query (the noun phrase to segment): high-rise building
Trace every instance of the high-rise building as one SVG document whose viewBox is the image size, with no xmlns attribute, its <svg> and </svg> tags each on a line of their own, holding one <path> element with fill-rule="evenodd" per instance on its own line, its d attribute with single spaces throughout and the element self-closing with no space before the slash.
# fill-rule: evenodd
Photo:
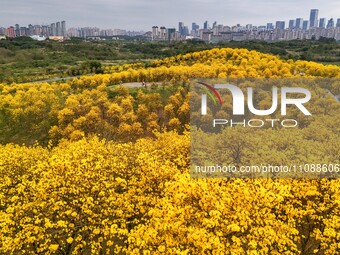
<svg viewBox="0 0 340 255">
<path fill-rule="evenodd" d="M 50 27 L 47 25 L 42 25 L 41 30 L 41 32 L 42 36 L 46 36 L 47 37 L 51 35 L 50 32 Z"/>
<path fill-rule="evenodd" d="M 170 41 L 172 40 L 176 40 L 176 29 L 174 28 L 168 28 L 167 30 L 168 40 Z"/>
<path fill-rule="evenodd" d="M 180 35 L 184 35 L 184 23 L 183 22 L 179 22 L 178 29 L 178 31 Z"/>
<path fill-rule="evenodd" d="M 52 36 L 56 36 L 57 35 L 56 28 L 56 24 L 54 23 L 52 23 L 50 27 L 50 31 L 51 29 L 50 34 Z"/>
<path fill-rule="evenodd" d="M 28 34 L 26 35 L 30 36 L 34 35 L 34 26 L 30 24 L 28 26 Z"/>
<path fill-rule="evenodd" d="M 325 28 L 326 22 L 326 18 L 320 18 L 319 23 L 319 28 Z"/>
<path fill-rule="evenodd" d="M 203 27 L 203 29 L 206 29 L 204 30 L 209 29 L 208 21 L 205 21 Z"/>
<path fill-rule="evenodd" d="M 213 27 L 211 28 L 215 28 L 217 26 L 217 22 L 216 21 L 213 23 Z"/>
<path fill-rule="evenodd" d="M 197 24 L 194 22 L 192 24 L 192 31 L 196 31 Z"/>
<path fill-rule="evenodd" d="M 303 18 L 296 18 L 295 24 L 295 28 L 298 29 L 302 29 L 303 25 Z"/>
<path fill-rule="evenodd" d="M 20 35 L 23 36 L 28 36 L 29 32 L 28 33 L 28 28 L 24 27 L 20 27 Z"/>
<path fill-rule="evenodd" d="M 20 32 L 20 28 L 19 24 L 16 24 L 15 27 L 15 37 L 21 36 Z"/>
<path fill-rule="evenodd" d="M 337 19 L 336 27 L 340 27 L 340 18 Z"/>
<path fill-rule="evenodd" d="M 189 31 L 188 26 L 184 26 L 182 34 L 184 36 L 188 36 L 189 35 Z"/>
<path fill-rule="evenodd" d="M 308 30 L 309 26 L 309 21 L 307 20 L 305 21 L 303 21 L 302 28 L 302 30 Z"/>
<path fill-rule="evenodd" d="M 267 27 L 266 25 L 267 29 L 268 30 L 273 30 L 274 28 L 273 23 L 267 23 Z"/>
<path fill-rule="evenodd" d="M 289 20 L 289 29 L 295 29 L 295 20 Z"/>
<path fill-rule="evenodd" d="M 61 36 L 61 26 L 60 22 L 56 22 L 56 36 Z"/>
<path fill-rule="evenodd" d="M 278 29 L 283 29 L 281 30 L 285 29 L 285 21 L 276 21 L 276 25 L 275 28 Z"/>
<path fill-rule="evenodd" d="M 11 27 L 7 28 L 6 32 L 6 36 L 10 38 L 14 38 L 15 36 L 15 29 L 12 25 Z"/>
<path fill-rule="evenodd" d="M 5 34 L 6 36 L 6 28 L 2 27 L 0 27 L 0 35 L 4 36 Z"/>
<path fill-rule="evenodd" d="M 197 31 L 199 30 L 199 25 L 195 23 L 192 23 L 192 30 Z"/>
<path fill-rule="evenodd" d="M 312 28 L 317 27 L 318 23 L 318 16 L 319 10 L 317 9 L 312 9 L 310 12 L 309 27 Z"/>
<path fill-rule="evenodd" d="M 153 26 L 152 29 L 152 40 L 156 40 L 160 37 L 159 36 L 158 26 Z"/>
<path fill-rule="evenodd" d="M 67 22 L 63 21 L 61 23 L 61 36 L 66 36 L 66 23 Z"/>
<path fill-rule="evenodd" d="M 166 40 L 166 27 L 162 26 L 160 28 L 160 40 Z"/>
<path fill-rule="evenodd" d="M 264 31 L 268 28 L 265 26 L 258 26 L 257 29 L 257 31 Z"/>
<path fill-rule="evenodd" d="M 34 28 L 34 33 L 32 34 L 37 35 L 42 35 L 42 30 L 40 25 L 35 25 Z"/>
<path fill-rule="evenodd" d="M 327 28 L 334 28 L 334 21 L 332 17 L 328 22 L 327 24 Z"/>
<path fill-rule="evenodd" d="M 191 35 L 195 37 L 198 36 L 199 26 L 200 25 L 197 25 L 194 21 L 192 24 L 192 28 Z"/>
</svg>

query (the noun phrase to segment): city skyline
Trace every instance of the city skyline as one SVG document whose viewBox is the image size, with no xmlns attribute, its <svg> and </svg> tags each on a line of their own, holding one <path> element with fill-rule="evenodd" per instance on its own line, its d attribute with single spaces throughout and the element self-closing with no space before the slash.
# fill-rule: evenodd
<svg viewBox="0 0 340 255">
<path fill-rule="evenodd" d="M 139 0 L 119 1 L 100 0 L 95 3 L 92 1 L 69 0 L 67 4 L 55 1 L 32 0 L 28 3 L 23 0 L 18 0 L 14 2 L 10 0 L 4 0 L 0 12 L 0 26 L 8 27 L 18 23 L 25 26 L 29 24 L 49 24 L 56 20 L 68 20 L 68 27 L 99 27 L 104 29 L 115 28 L 138 31 L 140 30 L 149 31 L 152 26 L 156 24 L 161 24 L 167 27 L 175 27 L 179 20 L 187 24 L 195 22 L 201 27 L 206 20 L 212 22 L 217 21 L 218 24 L 225 24 L 229 25 L 250 23 L 256 26 L 279 20 L 285 20 L 287 23 L 291 18 L 301 17 L 305 20 L 309 19 L 310 9 L 319 9 L 319 17 L 335 18 L 338 18 L 340 11 L 340 2 L 337 0 L 328 0 L 326 7 L 323 1 L 318 0 L 310 1 L 305 0 L 299 1 L 288 0 L 284 2 L 282 1 L 276 1 L 260 0 L 255 3 L 250 0 L 231 0 L 227 1 L 217 0 L 190 0 L 182 1 L 174 0 L 170 2 L 166 1 Z"/>
<path fill-rule="evenodd" d="M 53 23 L 49 25 L 33 25 L 29 24 L 28 27 L 23 27 L 17 24 L 8 28 L 0 27 L 0 35 L 9 37 L 28 36 L 35 37 L 40 40 L 55 36 L 84 37 L 82 38 L 92 37 L 94 40 L 101 36 L 105 37 L 126 35 L 129 36 L 144 36 L 153 40 L 174 40 L 190 38 L 198 38 L 208 42 L 214 41 L 243 40 L 284 40 L 321 38 L 319 37 L 333 38 L 340 41 L 340 18 L 337 18 L 337 23 L 331 17 L 327 22 L 327 18 L 319 18 L 319 9 L 311 9 L 309 19 L 305 21 L 302 17 L 288 20 L 288 22 L 282 21 L 270 22 L 265 25 L 258 26 L 254 26 L 249 22 L 245 27 L 240 24 L 232 26 L 226 26 L 213 21 L 212 28 L 206 20 L 201 29 L 197 23 L 193 22 L 190 31 L 189 26 L 185 26 L 184 22 L 179 21 L 177 32 L 175 28 L 167 28 L 163 26 L 153 26 L 151 31 L 146 33 L 142 31 L 138 32 L 119 29 L 102 29 L 95 27 L 71 28 L 66 31 L 66 22 L 64 21 Z"/>
<path fill-rule="evenodd" d="M 319 9 L 311 9 L 309 19 L 305 20 L 301 17 L 297 17 L 293 19 L 285 20 L 277 20 L 274 22 L 268 22 L 259 26 L 257 26 L 252 23 L 242 24 L 232 24 L 234 25 L 226 24 L 221 24 L 216 21 L 211 23 L 207 19 L 201 26 L 195 22 L 191 22 L 192 30 L 200 29 L 198 28 L 210 29 L 218 25 L 228 26 L 233 27 L 233 26 L 248 27 L 248 26 L 255 27 L 261 27 L 265 26 L 269 29 L 279 28 L 280 29 L 301 29 L 305 30 L 310 28 L 314 28 L 318 27 L 323 28 L 328 27 L 331 22 L 333 26 L 339 27 L 340 22 L 340 18 L 335 18 L 319 17 Z M 71 29 L 95 29 L 105 31 L 115 30 L 126 31 L 126 30 L 118 28 L 101 28 L 94 26 L 87 26 L 85 27 L 68 27 Z M 182 34 L 182 29 L 186 29 L 189 33 L 190 29 L 189 28 L 190 24 L 185 26 L 184 22 L 180 21 L 177 23 L 179 24 L 178 31 Z M 40 24 L 35 24 L 29 23 L 28 27 L 32 26 L 36 27 L 36 26 L 44 28 L 45 27 L 50 27 L 56 24 L 53 23 L 49 24 L 44 23 Z M 7 29 L 11 28 L 18 29 L 20 25 L 20 27 L 24 29 L 26 25 L 22 26 L 17 23 L 14 25 L 10 25 Z M 150 29 L 146 31 L 131 30 L 131 32 L 135 32 L 139 34 L 150 31 Z M 172 28 L 176 29 L 176 26 L 171 26 L 167 28 Z M 0 28 L 5 29 L 4 28 L 0 23 Z M 54 33 L 54 35 L 60 35 L 62 34 Z M 66 32 L 61 35 L 65 36 Z M 165 28 L 165 26 L 161 26 Z"/>
</svg>

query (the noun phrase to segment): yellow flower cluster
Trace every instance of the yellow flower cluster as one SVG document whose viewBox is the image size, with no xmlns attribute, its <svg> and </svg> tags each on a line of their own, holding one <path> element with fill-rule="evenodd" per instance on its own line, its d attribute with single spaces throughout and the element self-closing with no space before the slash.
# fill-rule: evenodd
<svg viewBox="0 0 340 255">
<path fill-rule="evenodd" d="M 240 49 L 222 48 L 190 53 L 155 61 L 151 63 L 148 68 L 143 68 L 139 65 L 128 65 L 121 67 L 106 67 L 106 73 L 111 75 L 105 76 L 114 83 L 119 81 L 126 82 L 131 80 L 138 81 L 152 81 L 175 80 L 173 81 L 186 80 L 192 78 L 224 78 L 228 77 L 232 78 L 251 77 L 264 78 L 287 77 L 298 77 L 302 76 L 311 77 L 315 76 L 320 77 L 340 77 L 339 67 L 335 65 L 330 65 L 326 66 L 318 63 L 303 61 L 297 61 L 295 62 L 291 60 L 285 61 L 275 56 L 270 55 L 244 49 Z"/>
<path fill-rule="evenodd" d="M 340 180 L 244 179 L 204 179 L 194 180 L 189 177 L 189 134 L 179 135 L 172 132 L 157 134 L 157 139 L 142 139 L 134 143 L 119 144 L 94 138 L 71 142 L 64 141 L 51 150 L 37 146 L 29 148 L 22 146 L 6 145 L 0 147 L 0 202 L 0 254 L 8 254 L 189 254 L 282 254 L 313 253 L 334 254 L 338 252 L 340 224 L 339 216 L 340 202 Z"/>
<path fill-rule="evenodd" d="M 277 57 L 241 49 L 214 49 L 209 51 L 197 52 L 153 62 L 150 67 L 144 68 L 142 64 L 107 68 L 107 74 L 81 77 L 61 84 L 51 83 L 0 85 L 0 143 L 25 142 L 31 146 L 8 144 L 0 146 L 0 254 L 327 254 L 340 254 L 340 180 L 284 179 L 191 179 L 189 174 L 190 158 L 190 138 L 187 125 L 189 116 L 189 94 L 184 87 L 166 85 L 171 93 L 165 96 L 151 91 L 137 91 L 133 97 L 125 87 L 118 86 L 113 91 L 106 86 L 129 81 L 183 81 L 195 77 L 286 77 L 299 76 L 340 77 L 340 68 L 301 61 L 282 61 Z M 225 156 L 231 162 L 244 160 L 243 155 L 254 155 L 247 147 L 250 139 L 255 142 L 267 135 L 268 140 L 251 163 L 259 163 L 263 160 L 277 164 L 287 161 L 289 156 L 298 162 L 322 158 L 339 164 L 339 107 L 323 88 L 315 87 L 312 92 L 316 99 L 311 110 L 320 118 L 307 121 L 295 114 L 305 126 L 303 131 L 279 133 L 274 130 L 267 133 L 261 131 L 247 135 L 238 130 L 224 134 L 224 140 L 217 136 L 215 141 L 231 145 Z M 242 158 L 233 152 L 232 141 L 241 146 Z M 338 82 L 328 89 L 340 95 Z M 264 93 L 260 105 L 267 106 L 269 100 Z M 35 144 L 35 140 L 49 144 L 45 147 Z M 288 137 L 294 137 L 297 142 L 291 143 Z M 46 143 L 51 137 L 55 143 Z"/>
<path fill-rule="evenodd" d="M 103 85 L 91 88 L 73 88 L 68 84 L 54 84 L 42 83 L 40 84 L 16 84 L 0 86 L 0 143 L 7 143 L 12 142 L 21 144 L 23 143 L 31 145 L 37 142 L 47 144 L 50 139 L 55 143 L 64 138 L 74 140 L 79 140 L 85 136 L 98 135 L 104 138 L 117 141 L 133 141 L 138 138 L 153 136 L 153 131 L 170 130 L 176 130 L 180 132 L 184 131 L 184 125 L 189 123 L 189 94 L 180 86 L 174 86 L 173 91 L 169 87 L 163 91 L 169 91 L 170 95 L 164 100 L 157 91 L 147 93 L 140 89 L 134 97 L 129 94 L 129 89 L 121 85 L 111 89 Z M 110 99 L 110 93 L 116 95 Z"/>
</svg>

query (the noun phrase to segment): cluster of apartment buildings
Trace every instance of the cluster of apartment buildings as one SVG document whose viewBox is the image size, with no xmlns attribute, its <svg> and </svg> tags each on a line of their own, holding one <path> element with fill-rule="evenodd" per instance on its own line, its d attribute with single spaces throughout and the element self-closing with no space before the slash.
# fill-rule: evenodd
<svg viewBox="0 0 340 255">
<path fill-rule="evenodd" d="M 163 26 L 153 26 L 151 31 L 146 33 L 142 31 L 128 31 L 120 29 L 102 29 L 94 27 L 70 28 L 66 31 L 66 22 L 62 21 L 46 25 L 29 25 L 26 27 L 22 27 L 17 24 L 8 28 L 0 27 L 0 39 L 10 38 L 22 36 L 28 36 L 38 40 L 43 40 L 47 38 L 61 40 L 65 37 L 78 37 L 97 40 L 106 39 L 119 39 L 120 36 L 143 36 L 148 39 L 153 41 L 178 40 L 192 39 L 196 38 L 208 42 L 234 41 L 255 40 L 275 41 L 301 39 L 319 39 L 320 37 L 333 38 L 340 42 L 340 17 L 336 21 L 333 19 L 319 18 L 319 9 L 312 9 L 308 21 L 301 18 L 292 19 L 288 22 L 282 21 L 278 21 L 260 26 L 256 26 L 249 24 L 242 26 L 238 24 L 234 26 L 226 26 L 219 24 L 215 21 L 211 27 L 207 21 L 205 21 L 202 28 L 196 23 L 192 23 L 191 30 L 181 21 L 178 25 L 178 31 L 174 28 L 167 28 Z"/>
<path fill-rule="evenodd" d="M 92 27 L 72 28 L 66 29 L 66 21 L 62 21 L 46 25 L 28 25 L 27 27 L 23 27 L 18 24 L 11 26 L 7 28 L 3 27 L 0 27 L 0 39 L 12 38 L 22 36 L 29 36 L 34 39 L 43 40 L 47 38 L 54 39 L 54 38 L 61 39 L 64 37 L 80 37 L 88 39 L 100 39 L 109 37 L 120 36 L 140 36 L 146 33 L 142 31 L 128 31 L 120 29 L 101 29 L 96 27 Z"/>
<path fill-rule="evenodd" d="M 253 26 L 251 23 L 241 27 L 240 23 L 235 26 L 225 26 L 214 22 L 210 28 L 208 21 L 204 22 L 203 26 L 200 30 L 199 24 L 192 23 L 191 32 L 183 22 L 179 22 L 178 29 L 153 26 L 150 35 L 151 40 L 157 41 L 158 40 L 179 40 L 196 38 L 208 42 L 233 41 L 254 40 L 277 41 L 281 40 L 308 39 L 319 39 L 320 37 L 333 38 L 340 42 L 340 17 L 336 21 L 332 18 L 328 20 L 325 18 L 318 18 L 319 13 L 319 9 L 312 9 L 310 12 L 310 16 L 309 20 L 305 20 L 302 18 L 291 19 L 286 25 L 286 21 L 278 21 L 261 26 Z"/>
<path fill-rule="evenodd" d="M 5 36 L 9 38 L 12 38 L 22 36 L 30 36 L 51 37 L 55 36 L 59 37 L 63 37 L 67 35 L 66 28 L 66 22 L 64 21 L 59 21 L 55 23 L 51 23 L 50 25 L 33 25 L 29 24 L 27 27 L 16 24 L 15 26 L 11 26 L 7 28 L 1 27 L 0 28 L 0 36 Z"/>
<path fill-rule="evenodd" d="M 69 28 L 67 32 L 68 36 L 71 37 L 93 38 L 101 38 L 117 36 L 138 36 L 143 35 L 146 33 L 142 31 L 128 31 L 121 29 L 101 29 L 97 27 L 83 27 L 81 28 Z"/>
</svg>

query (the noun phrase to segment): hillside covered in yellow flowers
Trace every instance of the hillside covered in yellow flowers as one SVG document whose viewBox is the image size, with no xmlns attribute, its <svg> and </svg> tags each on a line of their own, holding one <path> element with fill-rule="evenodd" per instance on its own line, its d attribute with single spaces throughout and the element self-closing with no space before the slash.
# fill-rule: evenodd
<svg viewBox="0 0 340 255">
<path fill-rule="evenodd" d="M 340 181 L 335 179 L 190 179 L 190 105 L 189 80 L 193 78 L 334 78 L 340 78 L 340 67 L 303 61 L 286 61 L 274 56 L 246 50 L 225 48 L 192 53 L 150 62 L 106 67 L 105 74 L 85 76 L 64 82 L 25 84 L 0 84 L 0 234 L 0 254 L 335 254 L 340 253 Z M 255 162 L 263 160 L 278 163 L 294 160 L 326 159 L 336 164 L 340 164 L 340 109 L 339 104 L 331 95 L 340 95 L 340 82 L 333 82 L 328 86 L 313 86 L 313 118 L 308 120 L 296 115 L 303 125 L 295 131 L 272 130 L 265 140 L 265 131 L 240 133 L 237 129 L 226 134 L 225 139 L 230 142 L 236 136 L 243 139 L 235 139 Z M 260 152 L 248 149 L 247 138 L 262 141 L 265 145 Z M 154 83 L 147 88 L 128 88 L 119 84 L 129 82 Z M 236 160 L 230 145 L 230 161 Z M 266 105 L 265 95 L 257 104 Z M 292 137 L 298 138 L 294 144 L 288 140 Z"/>
</svg>

